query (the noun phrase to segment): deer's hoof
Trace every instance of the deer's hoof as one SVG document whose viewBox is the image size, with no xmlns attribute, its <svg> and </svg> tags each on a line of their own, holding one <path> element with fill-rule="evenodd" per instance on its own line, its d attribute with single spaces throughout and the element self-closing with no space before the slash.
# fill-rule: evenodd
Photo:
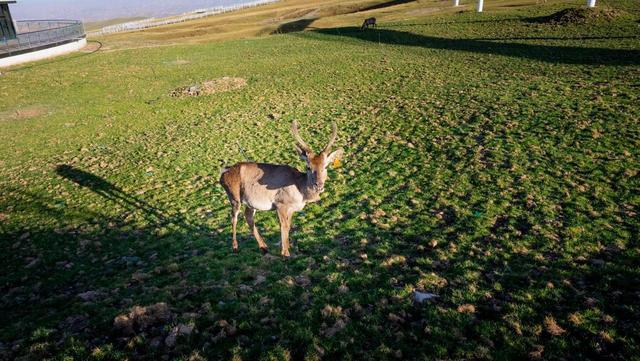
<svg viewBox="0 0 640 361">
<path fill-rule="evenodd" d="M 260 252 L 264 255 L 268 254 L 268 248 L 266 247 L 261 247 L 260 250 Z"/>
</svg>

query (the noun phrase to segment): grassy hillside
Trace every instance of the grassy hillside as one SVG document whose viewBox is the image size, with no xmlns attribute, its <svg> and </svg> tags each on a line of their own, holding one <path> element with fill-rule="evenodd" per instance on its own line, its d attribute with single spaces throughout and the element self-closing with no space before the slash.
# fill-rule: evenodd
<svg viewBox="0 0 640 361">
<path fill-rule="evenodd" d="M 175 44 L 194 43 L 204 43 L 261 36 L 298 31 L 345 26 L 359 26 L 365 18 L 373 16 L 382 22 L 405 21 L 435 14 L 452 14 L 465 11 L 473 11 L 476 2 L 462 0 L 459 7 L 454 7 L 452 0 L 318 0 L 314 1 L 302 0 L 282 0 L 276 3 L 172 25 L 131 32 L 113 34 L 96 38 L 108 45 L 105 50 L 139 47 L 164 46 Z M 495 12 L 509 11 L 517 7 L 534 6 L 543 0 L 493 0 L 486 3 L 485 7 L 486 11 Z M 584 1 L 566 1 L 548 0 L 548 4 L 564 4 L 583 5 Z M 638 4 L 630 2 L 626 6 L 638 9 Z"/>
<path fill-rule="evenodd" d="M 639 281 L 640 143 L 640 11 L 635 0 L 599 1 L 601 12 L 546 17 L 583 1 L 511 7 L 479 14 L 470 11 L 392 19 L 392 7 L 377 29 L 364 32 L 346 24 L 253 39 L 77 54 L 6 70 L 0 77 L 0 359 L 226 359 L 632 359 L 640 353 Z M 273 253 L 262 256 L 242 219 L 239 255 L 232 254 L 228 201 L 217 181 L 220 168 L 245 159 L 240 147 L 254 160 L 304 166 L 295 154 L 289 125 L 298 118 L 304 136 L 316 148 L 325 144 L 331 120 L 339 124 L 338 144 L 347 151 L 341 167 L 330 171 L 324 199 L 294 216 L 292 259 L 278 256 L 279 229 L 275 213 L 259 212 L 256 220 Z M 170 97 L 172 90 L 227 76 L 247 80 L 242 88 L 195 97 Z M 438 295 L 425 303 L 414 303 L 413 290 Z"/>
</svg>

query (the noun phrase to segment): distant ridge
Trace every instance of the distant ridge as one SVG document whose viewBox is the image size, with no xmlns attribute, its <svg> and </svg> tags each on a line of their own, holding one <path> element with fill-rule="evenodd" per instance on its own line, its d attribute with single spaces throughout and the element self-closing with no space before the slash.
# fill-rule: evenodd
<svg viewBox="0 0 640 361">
<path fill-rule="evenodd" d="M 99 30 L 91 32 L 92 35 L 101 35 L 127 31 L 140 30 L 165 25 L 183 22 L 223 13 L 277 2 L 278 0 L 256 0 L 254 1 L 232 5 L 224 6 L 220 6 L 209 8 L 199 9 L 174 16 L 163 18 L 150 18 L 141 20 L 106 26 Z"/>
</svg>

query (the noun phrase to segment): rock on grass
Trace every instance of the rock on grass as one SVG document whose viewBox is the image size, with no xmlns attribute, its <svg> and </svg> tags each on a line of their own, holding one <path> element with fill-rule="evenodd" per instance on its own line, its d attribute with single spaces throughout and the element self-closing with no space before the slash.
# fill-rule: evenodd
<svg viewBox="0 0 640 361">
<path fill-rule="evenodd" d="M 415 302 L 420 303 L 437 298 L 438 296 L 432 293 L 416 291 L 414 291 L 412 295 Z"/>
</svg>

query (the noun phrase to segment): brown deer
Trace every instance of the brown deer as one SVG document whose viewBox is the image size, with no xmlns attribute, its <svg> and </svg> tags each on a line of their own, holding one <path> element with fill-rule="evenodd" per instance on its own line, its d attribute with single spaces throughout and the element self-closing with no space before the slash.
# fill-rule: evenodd
<svg viewBox="0 0 640 361">
<path fill-rule="evenodd" d="M 301 172 L 291 166 L 248 162 L 242 162 L 222 170 L 220 181 L 228 196 L 232 207 L 231 217 L 233 234 L 232 245 L 234 253 L 238 251 L 238 245 L 236 237 L 237 218 L 240 212 L 241 204 L 245 205 L 245 218 L 262 252 L 266 253 L 268 248 L 254 223 L 254 217 L 256 210 L 264 211 L 277 210 L 281 233 L 281 254 L 286 257 L 290 257 L 289 248 L 289 233 L 293 213 L 302 210 L 307 203 L 318 201 L 322 192 L 327 178 L 327 166 L 333 162 L 339 160 L 343 154 L 342 148 L 330 153 L 331 148 L 336 140 L 337 132 L 336 124 L 332 123 L 332 134 L 328 143 L 317 155 L 301 137 L 298 131 L 297 123 L 294 119 L 291 129 L 296 142 L 295 147 L 299 155 L 306 163 L 306 172 Z"/>
<path fill-rule="evenodd" d="M 369 27 L 370 26 L 377 27 L 376 19 L 375 17 L 371 17 L 364 20 L 362 26 L 361 25 L 361 30 L 363 30 Z"/>
</svg>

